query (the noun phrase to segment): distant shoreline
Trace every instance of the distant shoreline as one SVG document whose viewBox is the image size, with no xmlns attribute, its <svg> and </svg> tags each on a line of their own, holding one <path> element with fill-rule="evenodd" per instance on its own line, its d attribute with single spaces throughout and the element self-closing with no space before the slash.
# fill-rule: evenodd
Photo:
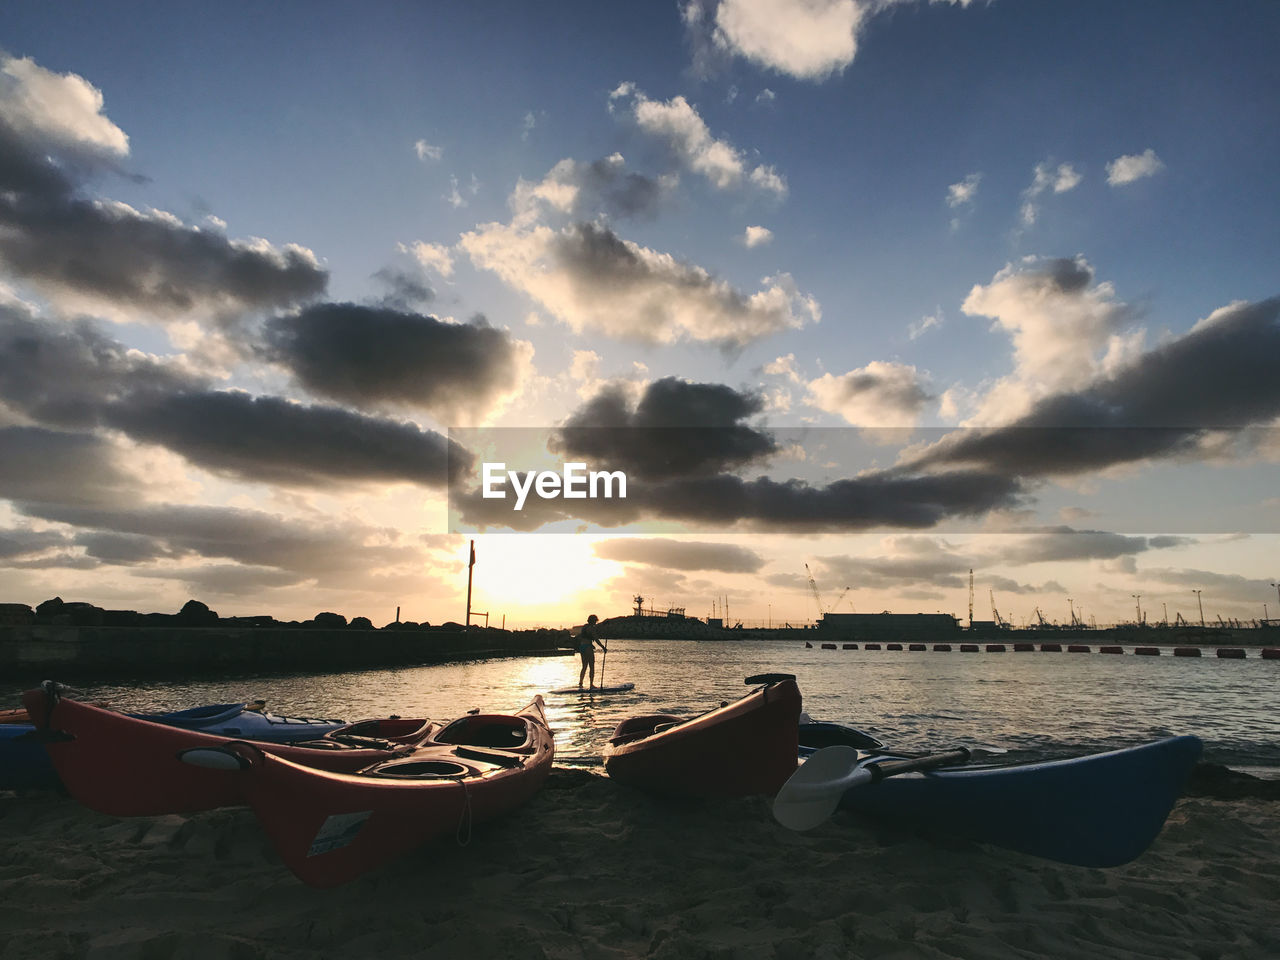
<svg viewBox="0 0 1280 960">
<path fill-rule="evenodd" d="M 222 624 L 205 626 L 125 627 L 50 625 L 39 624 L 0 626 L 0 671 L 13 680 L 125 677 L 209 677 L 235 673 L 330 672 L 423 665 L 512 656 L 516 657 L 569 655 L 567 630 L 510 631 L 478 627 L 425 627 L 398 629 L 325 628 L 298 626 L 257 627 Z"/>
</svg>

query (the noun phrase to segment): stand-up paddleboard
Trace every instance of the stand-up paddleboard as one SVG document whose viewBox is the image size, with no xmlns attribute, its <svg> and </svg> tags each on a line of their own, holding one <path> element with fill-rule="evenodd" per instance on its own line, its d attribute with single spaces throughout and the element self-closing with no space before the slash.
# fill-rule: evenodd
<svg viewBox="0 0 1280 960">
<path fill-rule="evenodd" d="M 607 694 L 623 692 L 634 689 L 634 683 L 622 683 L 624 684 L 590 687 L 568 687 L 549 691 L 555 695 L 564 695 L 579 694 L 584 695 Z"/>
</svg>

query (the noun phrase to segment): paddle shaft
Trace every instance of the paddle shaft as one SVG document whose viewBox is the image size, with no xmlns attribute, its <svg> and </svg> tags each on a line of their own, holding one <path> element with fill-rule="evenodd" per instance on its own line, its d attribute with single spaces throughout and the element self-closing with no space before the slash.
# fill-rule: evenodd
<svg viewBox="0 0 1280 960">
<path fill-rule="evenodd" d="M 601 661 L 601 672 L 599 685 L 600 689 L 604 687 L 605 668 L 607 661 L 607 646 L 605 646 L 603 650 L 603 655 Z"/>
<path fill-rule="evenodd" d="M 877 783 L 886 778 L 902 774 L 933 769 L 967 761 L 971 754 L 965 747 L 953 751 L 913 758 L 856 765 L 845 774 L 837 778 L 813 783 L 793 783 L 787 789 L 787 796 L 792 801 L 802 801 L 833 796 L 838 797 L 846 790 L 860 785 Z"/>
</svg>

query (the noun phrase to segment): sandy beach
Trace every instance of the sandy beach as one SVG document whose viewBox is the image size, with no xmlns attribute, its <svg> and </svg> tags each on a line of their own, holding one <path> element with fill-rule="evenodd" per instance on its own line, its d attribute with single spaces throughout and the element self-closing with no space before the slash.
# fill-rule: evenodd
<svg viewBox="0 0 1280 960">
<path fill-rule="evenodd" d="M 765 799 L 685 805 L 653 799 L 583 769 L 557 768 L 538 797 L 508 819 L 477 827 L 468 847 L 447 842 L 410 852 L 397 863 L 333 891 L 306 888 L 279 863 L 247 808 L 128 820 L 102 816 L 55 792 L 0 793 L 0 958 L 251 960 L 255 958 L 378 957 L 567 958 L 897 958 L 1262 958 L 1280 956 L 1280 820 L 1272 800 L 1187 798 L 1179 803 L 1155 846 L 1130 865 L 1104 870 L 1068 867 L 988 847 L 919 838 L 839 817 L 809 834 L 792 834 L 773 822 Z"/>
</svg>

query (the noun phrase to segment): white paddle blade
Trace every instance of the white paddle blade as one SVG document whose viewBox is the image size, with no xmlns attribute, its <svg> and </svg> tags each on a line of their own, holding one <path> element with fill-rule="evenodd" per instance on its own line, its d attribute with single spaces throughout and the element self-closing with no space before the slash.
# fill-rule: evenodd
<svg viewBox="0 0 1280 960">
<path fill-rule="evenodd" d="M 179 752 L 178 756 L 181 761 L 188 764 L 206 769 L 236 771 L 248 768 L 248 763 L 237 754 L 217 748 L 193 748 Z"/>
<path fill-rule="evenodd" d="M 835 811 L 845 791 L 860 782 L 871 779 L 871 775 L 858 767 L 859 753 L 855 748 L 845 745 L 836 745 L 816 751 L 796 771 L 778 793 L 773 803 L 773 813 L 777 821 L 790 830 L 805 831 L 818 826 L 830 818 Z"/>
</svg>

